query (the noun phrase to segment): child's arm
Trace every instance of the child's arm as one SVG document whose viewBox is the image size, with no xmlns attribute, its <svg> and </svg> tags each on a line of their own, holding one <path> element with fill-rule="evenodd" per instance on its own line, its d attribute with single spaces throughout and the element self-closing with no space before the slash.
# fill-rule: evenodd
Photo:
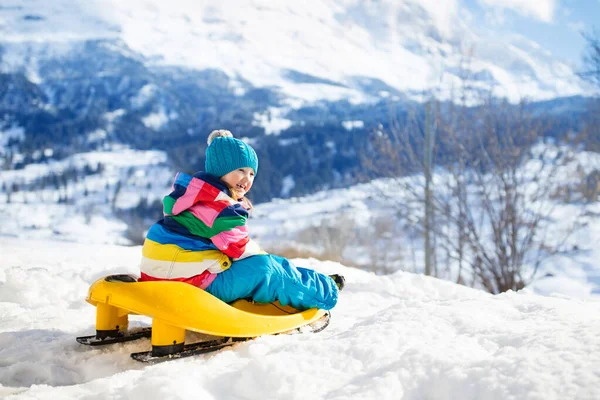
<svg viewBox="0 0 600 400">
<path fill-rule="evenodd" d="M 246 225 L 242 225 L 233 228 L 233 229 L 221 232 L 210 238 L 213 244 L 220 250 L 234 260 L 240 259 L 259 254 L 267 254 L 261 250 L 257 242 L 249 238 Z"/>
<path fill-rule="evenodd" d="M 233 200 L 225 193 L 197 178 L 184 174 L 178 174 L 174 185 L 173 192 L 164 198 L 164 214 L 185 227 L 191 234 L 210 239 L 213 244 L 226 255 L 233 259 L 239 259 L 263 253 L 256 242 L 249 238 L 246 223 L 248 212 L 245 208 Z"/>
</svg>

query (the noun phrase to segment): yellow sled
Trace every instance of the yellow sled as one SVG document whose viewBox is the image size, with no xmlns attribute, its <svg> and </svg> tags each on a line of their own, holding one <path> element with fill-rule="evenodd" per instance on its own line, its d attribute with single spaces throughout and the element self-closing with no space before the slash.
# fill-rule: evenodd
<svg viewBox="0 0 600 400">
<path fill-rule="evenodd" d="M 261 304 L 239 299 L 231 304 L 225 303 L 203 290 L 186 283 L 171 281 L 138 282 L 137 277 L 130 275 L 111 275 L 98 280 L 91 285 L 86 300 L 96 307 L 96 335 L 78 338 L 78 342 L 92 345 L 113 343 L 138 338 L 128 334 L 128 314 L 144 315 L 152 318 L 152 328 L 147 333 L 138 337 L 151 336 L 152 356 L 162 357 L 180 353 L 184 350 L 186 330 L 226 338 L 250 338 L 266 335 L 285 333 L 325 320 L 325 327 L 328 321 L 329 312 L 318 309 L 312 309 L 301 311 L 277 303 Z M 231 345 L 234 339 L 227 342 Z"/>
</svg>

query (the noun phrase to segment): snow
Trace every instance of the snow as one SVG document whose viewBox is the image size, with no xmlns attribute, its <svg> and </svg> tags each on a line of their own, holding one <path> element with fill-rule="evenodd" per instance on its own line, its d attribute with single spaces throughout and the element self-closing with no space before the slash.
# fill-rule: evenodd
<svg viewBox="0 0 600 400">
<path fill-rule="evenodd" d="M 482 0 L 480 2 L 500 8 L 508 8 L 524 15 L 531 15 L 545 22 L 552 22 L 554 13 L 555 13 L 558 4 L 553 0 L 540 0 L 533 2 L 526 1 L 526 2 L 516 0 Z"/>
<path fill-rule="evenodd" d="M 417 218 L 423 211 L 420 203 L 411 208 L 411 191 L 406 188 L 423 177 L 409 177 L 401 179 L 381 179 L 348 188 L 322 191 L 308 196 L 283 200 L 278 199 L 255 206 L 253 218 L 249 219 L 250 231 L 257 237 L 264 248 L 274 252 L 284 252 L 292 249 L 310 255 L 341 260 L 353 265 L 383 273 L 399 270 L 418 272 L 424 271 L 423 242 L 421 235 L 407 224 L 407 220 L 393 214 L 400 211 L 407 214 L 407 218 Z M 540 228 L 540 237 L 545 236 L 545 243 L 562 251 L 545 259 L 534 274 L 535 254 L 531 254 L 524 262 L 523 270 L 527 277 L 534 276 L 528 288 L 537 294 L 548 295 L 566 295 L 574 298 L 600 300 L 600 267 L 597 262 L 600 258 L 600 201 L 582 205 L 575 200 L 570 204 L 557 200 L 531 203 L 532 208 L 548 216 L 546 225 Z M 523 193 L 532 195 L 537 189 L 533 176 L 544 182 L 550 180 L 554 185 L 569 187 L 580 182 L 577 177 L 600 168 L 600 155 L 590 152 L 573 152 L 563 147 L 539 145 L 532 150 L 548 163 L 559 151 L 569 155 L 572 162 L 555 170 L 533 160 L 525 165 L 518 173 L 523 176 Z M 455 281 L 457 264 L 439 246 L 437 254 L 440 276 Z M 444 180 L 451 178 L 443 171 L 435 171 L 434 185 L 440 193 L 447 185 Z M 471 212 L 479 216 L 481 207 L 474 201 Z M 381 264 L 385 270 L 377 269 Z M 553 176 L 546 176 L 551 171 Z"/>
<path fill-rule="evenodd" d="M 6 44 L 2 68 L 6 70 L 25 70 L 32 81 L 39 81 L 36 64 L 38 57 L 48 57 L 68 50 L 58 45 L 93 39 L 110 40 L 124 44 L 129 51 L 142 55 L 149 65 L 178 66 L 195 69 L 220 69 L 230 77 L 232 88 L 239 96 L 245 92 L 238 84 L 244 80 L 256 87 L 276 87 L 286 97 L 297 100 L 302 104 L 318 101 L 347 99 L 353 103 L 377 101 L 377 97 L 367 95 L 353 84 L 353 79 L 365 77 L 381 80 L 392 87 L 417 98 L 425 91 L 440 87 L 439 96 L 446 99 L 459 84 L 458 76 L 448 71 L 465 63 L 465 48 L 475 49 L 468 61 L 472 73 L 486 72 L 496 84 L 495 93 L 517 102 L 524 97 L 542 99 L 581 94 L 585 92 L 571 67 L 555 58 L 536 43 L 517 35 L 497 35 L 456 1 L 417 0 L 361 2 L 355 0 L 313 1 L 307 6 L 300 2 L 278 2 L 223 0 L 219 2 L 137 0 L 125 2 L 113 0 L 29 1 L 5 0 L 0 11 L 0 41 Z M 285 71 L 296 71 L 329 83 L 293 82 L 286 78 Z M 27 48 L 26 43 L 48 43 L 54 46 L 38 54 Z M 490 83 L 480 82 L 487 89 Z M 141 93 L 142 98 L 153 93 Z"/>
<path fill-rule="evenodd" d="M 90 143 L 98 142 L 107 138 L 107 132 L 103 129 L 97 129 L 92 132 L 90 132 L 87 136 L 87 142 Z M 51 158 L 51 155 L 47 156 Z"/>
<path fill-rule="evenodd" d="M 108 169 L 114 170 L 135 167 L 147 167 L 151 165 L 166 163 L 167 155 L 162 151 L 139 151 L 117 145 L 114 145 L 110 151 L 94 151 L 83 153 L 78 153 L 59 161 L 50 158 L 46 163 L 28 164 L 22 169 L 16 170 L 1 171 L 2 178 L 4 182 L 24 182 L 29 183 L 36 179 L 51 173 L 59 174 L 67 168 L 72 167 L 80 169 L 88 165 L 96 166 L 100 163 L 106 165 Z"/>
<path fill-rule="evenodd" d="M 356 128 L 363 128 L 364 126 L 364 122 L 360 120 L 352 120 L 350 121 L 344 121 L 342 122 L 342 126 L 348 131 L 350 131 Z"/>
<path fill-rule="evenodd" d="M 160 130 L 161 128 L 171 120 L 177 118 L 177 114 L 175 112 L 171 112 L 168 116 L 164 108 L 159 108 L 161 109 L 157 112 L 149 114 L 142 119 L 143 124 L 148 128 L 152 129 L 156 131 Z"/>
<path fill-rule="evenodd" d="M 261 337 L 215 353 L 149 366 L 132 361 L 128 353 L 150 349 L 148 341 L 142 340 L 100 348 L 91 348 L 76 344 L 74 337 L 94 332 L 95 309 L 84 301 L 89 284 L 110 273 L 136 273 L 141 250 L 137 247 L 30 240 L 0 237 L 0 396 L 9 399 L 154 398 L 251 399 L 425 399 L 596 399 L 600 397 L 600 302 L 579 300 L 564 296 L 544 297 L 525 291 L 494 296 L 487 293 L 416 274 L 401 272 L 386 276 L 379 276 L 331 262 L 321 262 L 311 259 L 296 259 L 296 264 L 326 273 L 343 273 L 348 283 L 333 313 L 330 327 L 317 334 Z M 149 325 L 146 317 L 135 316 L 131 326 Z"/>
<path fill-rule="evenodd" d="M 288 197 L 290 192 L 295 186 L 295 181 L 292 175 L 288 175 L 282 179 L 281 197 Z"/>
<path fill-rule="evenodd" d="M 8 146 L 9 142 L 14 141 L 23 141 L 25 134 L 24 128 L 13 125 L 7 128 L 3 128 L 0 124 L 0 154 L 4 155 Z"/>
<path fill-rule="evenodd" d="M 0 212 L 8 216 L 0 226 L 0 235 L 30 239 L 52 238 L 56 240 L 81 241 L 88 243 L 128 244 L 129 240 L 125 238 L 129 226 L 114 215 L 115 209 L 126 209 L 137 206 L 142 199 L 146 199 L 149 203 L 162 198 L 172 182 L 173 172 L 166 164 L 167 155 L 161 151 L 139 151 L 116 145 L 111 145 L 113 151 L 95 151 L 76 154 L 59 161 L 51 159 L 35 164 L 28 164 L 24 169 L 0 171 L 0 180 L 8 187 L 14 183 L 19 185 L 30 184 L 29 190 L 19 190 L 9 195 L 5 192 L 0 193 Z M 68 169 L 75 168 L 81 174 L 85 167 L 96 169 L 102 164 L 103 169 L 87 176 L 81 176 L 75 181 L 70 181 L 66 186 L 62 184 L 57 188 L 52 185 L 41 187 L 37 182 L 54 174 L 58 176 Z M 58 203 L 61 196 L 67 198 L 66 202 Z"/>
<path fill-rule="evenodd" d="M 266 135 L 274 134 L 278 134 L 282 131 L 288 129 L 292 125 L 292 121 L 283 117 L 288 110 L 286 108 L 268 107 L 267 111 L 263 113 L 254 113 L 254 120 L 252 123 L 253 126 L 258 126 L 263 127 Z"/>
<path fill-rule="evenodd" d="M 570 236 L 566 244 L 578 249 L 550 257 L 540 267 L 537 279 L 524 290 L 495 296 L 479 290 L 405 271 L 382 275 L 332 262 L 306 258 L 293 260 L 297 265 L 347 276 L 347 285 L 333 313 L 332 324 L 319 334 L 262 337 L 216 353 L 150 366 L 134 362 L 128 354 L 149 349 L 148 339 L 104 348 L 89 348 L 75 343 L 74 337 L 94 333 L 95 309 L 84 301 L 89 285 L 102 276 L 115 273 L 137 273 L 141 247 L 124 247 L 127 225 L 111 216 L 107 202 L 114 190 L 105 183 L 123 181 L 116 207 L 136 206 L 140 190 L 152 201 L 167 193 L 172 177 L 162 152 L 116 148 L 111 152 L 87 152 L 59 162 L 54 161 L 0 174 L 3 181 L 29 181 L 72 165 L 105 164 L 105 171 L 70 186 L 76 204 L 55 204 L 57 193 L 52 189 L 13 193 L 12 203 L 1 205 L 0 210 L 6 217 L 0 227 L 0 397 L 10 399 L 150 398 L 333 399 L 361 398 L 402 399 L 600 399 L 600 268 L 596 265 L 600 255 L 600 203 L 590 203 L 581 217 L 585 225 Z M 304 230 L 326 227 L 331 220 L 343 229 L 362 230 L 384 215 L 389 221 L 388 201 L 377 194 L 384 192 L 402 200 L 402 184 L 383 179 L 350 188 L 326 191 L 307 196 L 257 205 L 249 229 L 261 245 L 290 243 L 302 250 L 298 235 Z M 407 242 L 399 241 L 399 232 L 391 230 L 386 251 L 402 252 L 410 246 L 416 250 L 399 258 L 405 270 L 421 271 L 421 249 L 409 232 L 400 231 Z M 595 153 L 577 152 L 572 163 L 552 177 L 556 182 L 571 183 L 577 171 L 590 172 L 600 166 L 600 158 Z M 558 237 L 578 214 L 574 204 L 556 204 L 549 232 Z M 361 243 L 344 250 L 344 257 L 358 261 L 370 252 L 361 247 L 369 237 L 363 235 Z M 551 159 L 561 148 L 538 146 L 534 151 Z M 531 162 L 522 174 L 542 176 L 541 166 Z M 133 315 L 131 326 L 150 325 L 147 317 Z M 285 191 L 293 189 L 294 179 L 286 177 L 282 185 Z M 90 191 L 85 201 L 77 195 L 84 186 Z M 196 341 L 199 335 L 189 334 L 188 342 Z M 157 184 L 144 189 L 146 182 Z"/>
</svg>

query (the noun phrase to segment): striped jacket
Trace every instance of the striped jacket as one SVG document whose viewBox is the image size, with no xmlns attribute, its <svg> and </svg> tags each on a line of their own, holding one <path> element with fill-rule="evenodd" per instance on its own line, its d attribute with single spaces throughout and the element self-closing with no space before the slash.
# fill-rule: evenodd
<svg viewBox="0 0 600 400">
<path fill-rule="evenodd" d="M 156 223 L 149 229 L 142 249 L 141 274 L 141 281 L 158 280 L 170 280 L 183 281 L 205 289 L 213 281 L 217 274 L 229 268 L 232 261 L 261 253 L 259 246 L 249 238 L 246 223 L 249 213 L 241 204 L 229 196 L 227 186 L 216 177 L 200 171 L 193 176 L 178 172 L 173 185 L 172 192 L 163 199 L 163 208 L 164 218 Z"/>
</svg>

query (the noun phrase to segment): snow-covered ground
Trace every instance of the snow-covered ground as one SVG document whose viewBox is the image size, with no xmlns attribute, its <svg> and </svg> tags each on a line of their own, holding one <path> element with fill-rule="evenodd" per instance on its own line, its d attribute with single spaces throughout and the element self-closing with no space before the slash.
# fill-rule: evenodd
<svg viewBox="0 0 600 400">
<path fill-rule="evenodd" d="M 39 238 L 49 238 L 90 243 L 127 244 L 131 242 L 125 237 L 128 226 L 116 217 L 114 212 L 135 207 L 143 200 L 149 203 L 162 200 L 171 185 L 174 174 L 167 164 L 167 155 L 161 151 L 138 151 L 119 145 L 110 145 L 104 150 L 75 154 L 60 161 L 52 159 L 29 165 L 22 169 L 0 171 L 0 182 L 9 188 L 17 184 L 21 189 L 9 193 L 0 190 L 0 212 L 9 215 L 0 226 L 0 236 L 12 236 L 24 239 Z M 78 176 L 64 183 L 60 177 L 67 170 Z M 85 169 L 96 172 L 86 175 Z M 155 213 L 160 216 L 160 207 Z"/>
<path fill-rule="evenodd" d="M 483 292 L 436 279 L 405 272 L 379 276 L 335 263 L 297 259 L 297 264 L 327 273 L 343 273 L 348 283 L 333 314 L 331 325 L 319 334 L 262 337 L 219 352 L 150 366 L 131 360 L 128 353 L 149 349 L 148 339 L 104 348 L 91 348 L 76 344 L 74 337 L 94 331 L 94 308 L 84 301 L 89 284 L 101 276 L 117 272 L 136 273 L 141 248 L 29 240 L 0 237 L 0 397 L 8 399 L 287 399 L 596 399 L 600 398 L 600 302 L 579 300 L 563 296 L 543 297 L 526 291 L 493 296 Z M 150 324 L 142 317 L 136 317 L 134 325 Z"/>
<path fill-rule="evenodd" d="M 371 182 L 347 188 L 319 192 L 305 197 L 282 200 L 276 199 L 268 203 L 259 204 L 254 211 L 254 218 L 249 219 L 250 231 L 263 247 L 275 253 L 290 251 L 294 254 L 312 255 L 327 259 L 333 258 L 384 274 L 400 270 L 415 272 L 424 272 L 423 237 L 405 225 L 401 218 L 394 215 L 410 195 L 406 192 L 404 179 L 379 179 Z M 548 215 L 549 225 L 539 231 L 544 233 L 548 244 L 561 243 L 559 253 L 543 258 L 537 272 L 533 274 L 531 264 L 524 265 L 523 270 L 533 275 L 528 287 L 537 294 L 550 295 L 560 294 L 575 298 L 600 300 L 600 212 L 600 201 L 583 206 L 577 203 L 567 204 L 560 201 L 553 201 Z M 554 176 L 554 181 L 573 182 L 574 174 L 569 167 L 560 170 L 562 177 Z M 596 154 L 592 159 L 584 159 L 591 154 L 583 153 L 576 156 L 583 160 L 582 164 L 594 169 L 600 159 Z M 446 258 L 440 245 L 438 251 L 438 262 L 440 270 L 445 270 L 452 262 Z M 456 276 L 452 270 L 449 274 L 440 271 L 440 276 L 455 281 Z M 415 210 L 413 216 L 423 211 Z M 434 179 L 444 179 L 438 175 Z M 396 207 L 390 199 L 396 201 Z"/>
</svg>

